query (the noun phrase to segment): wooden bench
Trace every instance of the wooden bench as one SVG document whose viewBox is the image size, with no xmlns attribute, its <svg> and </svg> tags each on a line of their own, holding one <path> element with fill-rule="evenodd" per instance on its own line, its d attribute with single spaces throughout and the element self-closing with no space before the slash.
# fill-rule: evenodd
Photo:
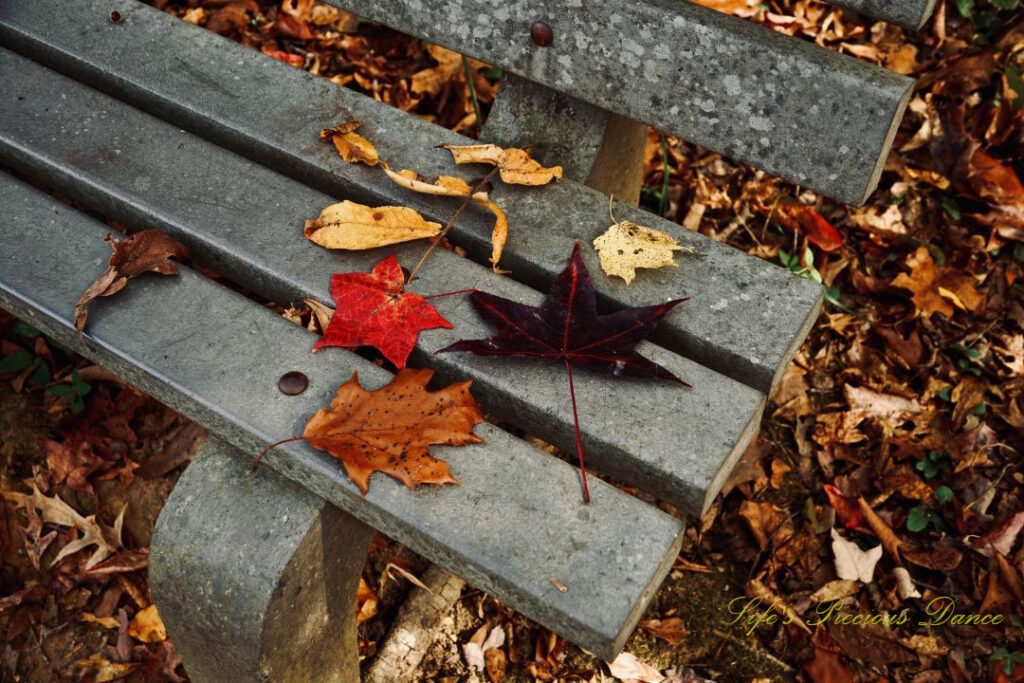
<svg viewBox="0 0 1024 683">
<path fill-rule="evenodd" d="M 368 388 L 389 382 L 391 373 L 345 350 L 309 354 L 311 334 L 221 284 L 183 267 L 180 278 L 142 278 L 112 299 L 95 302 L 86 335 L 71 326 L 74 303 L 107 262 L 107 225 L 49 195 L 47 191 L 132 228 L 161 228 L 190 246 L 195 259 L 266 298 L 287 304 L 309 297 L 328 302 L 330 273 L 368 270 L 383 253 L 329 253 L 301 238 L 301 224 L 337 198 L 412 206 L 432 220 L 448 221 L 451 203 L 406 192 L 365 166 L 344 164 L 316 135 L 325 126 L 356 117 L 391 165 L 431 174 L 459 174 L 438 143 L 466 144 L 465 138 L 189 25 L 133 0 L 38 0 L 0 5 L 0 162 L 21 177 L 0 173 L 0 203 L 6 218 L 0 260 L 0 305 L 202 424 L 215 434 L 180 479 L 159 520 L 151 553 L 150 581 L 169 633 L 194 680 L 357 680 L 354 591 L 375 528 L 603 658 L 619 652 L 679 551 L 683 522 L 603 481 L 594 481 L 590 506 L 581 504 L 575 467 L 492 425 L 478 426 L 484 445 L 438 450 L 462 485 L 411 490 L 378 475 L 364 500 L 333 459 L 300 443 L 277 448 L 256 477 L 246 467 L 266 444 L 296 433 L 355 370 Z M 489 216 L 470 210 L 449 235 L 471 258 L 442 251 L 431 257 L 410 289 L 433 293 L 474 286 L 528 303 L 538 303 L 578 237 L 586 244 L 607 227 L 608 197 L 594 188 L 637 191 L 643 120 L 851 203 L 863 201 L 874 187 L 911 86 L 909 79 L 685 2 L 588 3 L 572 10 L 534 1 L 437 3 L 353 0 L 340 6 L 509 69 L 483 137 L 503 143 L 541 142 L 541 156 L 564 154 L 569 179 L 542 189 L 497 188 L 491 197 L 507 212 L 512 232 L 502 263 L 512 276 L 496 276 L 487 269 Z M 584 447 L 595 469 L 695 516 L 706 511 L 758 426 L 765 399 L 817 316 L 824 293 L 819 285 L 622 203 L 614 215 L 669 232 L 695 251 L 676 268 L 645 272 L 628 288 L 601 275 L 592 250 L 584 250 L 603 306 L 613 308 L 693 295 L 640 351 L 694 385 L 692 390 L 577 373 Z M 485 336 L 488 329 L 459 296 L 436 305 L 456 328 L 422 333 L 410 364 L 434 368 L 444 381 L 469 379 L 487 412 L 561 447 L 573 449 L 573 422 L 561 368 L 434 352 L 457 339 Z M 885 16 L 914 26 L 930 3 L 845 1 L 866 12 L 884 4 Z M 295 369 L 309 375 L 310 387 L 297 397 L 277 391 L 279 375 Z M 544 48 L 529 40 L 536 20 L 550 24 L 555 41 Z M 414 264 L 422 244 L 394 248 L 401 263 Z"/>
</svg>

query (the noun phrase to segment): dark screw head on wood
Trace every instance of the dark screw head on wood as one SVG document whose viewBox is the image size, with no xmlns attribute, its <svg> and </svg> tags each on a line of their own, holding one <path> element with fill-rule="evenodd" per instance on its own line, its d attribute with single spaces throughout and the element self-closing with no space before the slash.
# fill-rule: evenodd
<svg viewBox="0 0 1024 683">
<path fill-rule="evenodd" d="M 533 24 L 530 31 L 531 38 L 536 45 L 541 46 L 547 46 L 551 44 L 553 40 L 553 32 L 551 27 L 546 23 L 542 21 L 538 21 Z"/>
<path fill-rule="evenodd" d="M 292 371 L 284 374 L 279 378 L 278 387 L 281 392 L 287 395 L 298 395 L 305 391 L 309 382 L 307 376 L 301 372 L 296 371 Z"/>
<path fill-rule="evenodd" d="M 123 15 L 119 11 L 115 10 L 109 13 L 109 19 L 112 23 L 117 24 L 121 23 L 123 20 Z"/>
</svg>

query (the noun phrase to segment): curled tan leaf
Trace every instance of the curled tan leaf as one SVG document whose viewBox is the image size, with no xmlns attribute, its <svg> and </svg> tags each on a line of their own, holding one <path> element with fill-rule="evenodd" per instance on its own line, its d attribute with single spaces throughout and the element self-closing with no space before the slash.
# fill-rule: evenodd
<svg viewBox="0 0 1024 683">
<path fill-rule="evenodd" d="M 455 146 L 444 142 L 441 146 L 451 152 L 456 164 L 482 163 L 498 167 L 501 179 L 506 183 L 533 186 L 545 185 L 556 179 L 562 179 L 562 166 L 546 168 L 531 157 L 525 150 L 517 148 L 504 149 L 492 144 Z"/>
<path fill-rule="evenodd" d="M 374 145 L 368 140 L 355 132 L 361 125 L 360 120 L 351 120 L 337 126 L 321 129 L 320 138 L 331 140 L 342 158 L 349 163 L 362 163 L 372 166 L 379 164 L 379 155 Z"/>
<path fill-rule="evenodd" d="M 313 242 L 330 249 L 363 250 L 422 238 L 433 237 L 440 231 L 442 225 L 425 220 L 416 210 L 405 207 L 386 206 L 373 208 L 346 200 L 326 207 L 317 219 L 306 221 L 304 235 Z"/>
<path fill-rule="evenodd" d="M 492 253 L 490 260 L 494 273 L 500 273 L 507 272 L 498 268 L 498 264 L 507 240 L 508 228 L 507 217 L 503 210 L 494 203 L 489 200 L 486 194 L 481 192 L 473 195 L 473 200 L 477 203 L 487 208 L 495 214 L 495 223 L 492 229 Z"/>
<path fill-rule="evenodd" d="M 466 197 L 470 196 L 471 188 L 466 182 L 459 178 L 452 176 L 441 176 L 432 181 L 422 178 L 416 171 L 408 170 L 394 171 L 385 164 L 380 165 L 391 180 L 400 186 L 419 193 L 439 196 Z"/>
</svg>

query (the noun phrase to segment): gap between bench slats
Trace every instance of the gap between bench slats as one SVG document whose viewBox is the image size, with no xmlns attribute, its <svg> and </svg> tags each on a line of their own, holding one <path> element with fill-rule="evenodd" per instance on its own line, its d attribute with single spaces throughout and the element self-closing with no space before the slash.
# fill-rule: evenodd
<svg viewBox="0 0 1024 683">
<path fill-rule="evenodd" d="M 364 121 L 364 131 L 394 168 L 412 168 L 429 175 L 482 173 L 478 167 L 455 168 L 448 153 L 433 147 L 443 141 L 468 145 L 471 140 L 262 55 L 133 0 L 82 0 L 69 4 L 52 0 L 0 5 L 0 41 L 47 64 L 237 152 L 331 194 L 370 203 L 409 205 L 443 224 L 453 214 L 453 203 L 398 189 L 377 170 L 341 162 L 332 147 L 317 139 L 320 127 L 354 117 Z M 641 305 L 663 297 L 693 295 L 693 301 L 669 315 L 654 340 L 668 348 L 764 392 L 773 387 L 817 316 L 825 289 L 783 269 L 637 209 L 616 204 L 615 216 L 669 232 L 697 254 L 677 257 L 680 267 L 641 272 L 631 287 L 602 276 L 594 278 L 600 297 L 613 306 Z M 568 251 L 568 238 L 579 236 L 586 244 L 609 226 L 606 196 L 574 182 L 565 181 L 545 188 L 497 188 L 493 197 L 508 213 L 511 234 L 502 263 L 515 278 L 543 290 L 563 267 Z M 471 208 L 454 227 L 450 237 L 481 261 L 490 254 L 491 214 Z M 122 11 L 124 22 L 113 26 L 106 17 L 112 7 Z M 588 248 L 583 251 L 591 271 L 599 272 L 595 254 Z"/>
<path fill-rule="evenodd" d="M 582 505 L 576 469 L 488 424 L 476 428 L 486 443 L 462 448 L 433 447 L 434 453 L 448 462 L 461 485 L 408 490 L 388 477 L 376 475 L 364 500 L 335 459 L 302 443 L 283 445 L 267 456 L 266 463 L 331 502 L 600 656 L 611 658 L 620 648 L 679 551 L 681 522 L 600 481 L 593 482 L 593 504 Z M 105 266 L 111 249 L 103 240 L 110 228 L 0 172 L 0 206 L 5 214 L 4 249 L 0 251 L 0 305 L 54 338 L 117 373 L 156 398 L 206 426 L 246 453 L 256 454 L 267 442 L 300 433 L 307 416 L 330 401 L 337 387 L 357 369 L 363 385 L 373 389 L 386 383 L 392 375 L 351 353 L 309 354 L 310 334 L 263 307 L 183 267 L 180 277 L 143 276 L 113 298 L 92 302 L 88 336 L 79 335 L 70 322 L 75 300 Z M 300 396 L 287 397 L 276 389 L 278 375 L 294 369 L 309 376 L 311 386 Z M 563 594 L 550 581 L 553 576 L 570 588 Z"/>
<path fill-rule="evenodd" d="M 0 77 L 8 87 L 0 102 L 0 157 L 105 215 L 130 225 L 162 227 L 192 245 L 198 259 L 241 283 L 282 303 L 309 296 L 330 303 L 329 286 L 331 272 L 367 271 L 391 249 L 333 253 L 312 244 L 301 235 L 303 217 L 316 215 L 330 198 L 6 50 L 0 49 Z M 699 517 L 708 507 L 757 428 L 764 400 L 759 392 L 653 344 L 643 344 L 640 351 L 694 385 L 691 390 L 672 383 L 581 372 L 576 375 L 581 426 L 588 462 Z M 433 353 L 462 338 L 481 338 L 491 333 L 462 295 L 433 301 L 456 329 L 425 331 L 420 337 L 414 363 L 435 368 L 450 380 L 473 379 L 475 392 L 487 410 L 571 452 L 576 446 L 564 367 L 549 362 Z M 531 304 L 539 303 L 541 294 L 452 253 L 440 249 L 434 253 L 410 288 L 426 294 L 476 287 Z M 413 265 L 426 247 L 422 241 L 393 248 L 401 263 Z M 566 253 L 572 242 L 563 237 Z"/>
</svg>

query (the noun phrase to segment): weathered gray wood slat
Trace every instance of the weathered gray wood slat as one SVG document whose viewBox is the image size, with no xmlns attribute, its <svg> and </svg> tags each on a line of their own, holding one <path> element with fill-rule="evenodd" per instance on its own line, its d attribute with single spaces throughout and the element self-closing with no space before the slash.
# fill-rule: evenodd
<svg viewBox="0 0 1024 683">
<path fill-rule="evenodd" d="M 936 4 L 936 0 L 827 0 L 831 4 L 877 18 L 892 22 L 911 29 L 920 29 L 930 17 Z"/>
<path fill-rule="evenodd" d="M 690 2 L 674 0 L 601 0 L 559 4 L 545 0 L 460 0 L 453 2 L 409 2 L 405 0 L 328 0 L 359 15 L 481 59 L 578 98 L 673 133 L 688 140 L 851 204 L 863 204 L 875 187 L 912 86 L 912 79 Z M 553 29 L 554 40 L 549 47 L 537 47 L 530 38 L 531 24 L 542 20 Z"/>
<path fill-rule="evenodd" d="M 448 462 L 461 485 L 408 490 L 388 477 L 376 475 L 364 500 L 335 459 L 302 443 L 281 446 L 267 456 L 267 465 L 376 528 L 599 655 L 610 658 L 618 651 L 678 552 L 682 526 L 680 521 L 602 482 L 593 481 L 593 503 L 581 504 L 577 469 L 486 423 L 476 429 L 486 443 L 460 448 L 434 447 L 435 454 Z M 151 395 L 207 427 L 244 452 L 255 455 L 266 443 L 301 432 L 306 417 L 329 401 L 338 386 L 356 369 L 364 386 L 373 389 L 389 381 L 391 374 L 349 352 L 309 354 L 311 335 L 267 309 L 184 267 L 179 277 L 143 276 L 114 297 L 92 303 L 87 336 L 79 334 L 70 323 L 75 300 L 105 266 L 111 249 L 103 240 L 110 228 L 0 172 L 0 209 L 4 214 L 3 247 L 0 251 L 0 305 L 79 353 L 111 369 Z M 303 395 L 288 397 L 276 389 L 278 375 L 291 369 L 307 373 L 311 384 Z M 563 594 L 549 580 L 554 576 L 570 588 Z"/>
<path fill-rule="evenodd" d="M 329 253 L 300 236 L 303 217 L 316 215 L 332 198 L 275 173 L 6 50 L 0 49 L 0 79 L 8 85 L 0 100 L 0 159 L 100 212 L 129 225 L 162 227 L 192 245 L 197 257 L 229 277 L 279 301 L 295 301 L 304 296 L 330 302 L 329 283 L 331 272 L 368 271 L 387 251 Z M 699 516 L 710 504 L 758 425 L 764 397 L 757 391 L 649 343 L 642 351 L 694 385 L 690 390 L 671 383 L 630 379 L 611 380 L 593 373 L 578 373 L 577 385 L 584 442 L 590 463 Z M 474 379 L 476 396 L 494 414 L 569 450 L 575 450 L 575 436 L 563 367 L 556 364 L 434 352 L 462 338 L 480 338 L 491 333 L 462 296 L 434 300 L 435 305 L 456 327 L 451 330 L 428 330 L 421 335 L 415 363 L 433 367 L 451 380 Z M 437 251 L 410 287 L 428 294 L 476 286 L 520 301 L 538 303 L 541 294 L 447 251 Z M 395 248 L 402 264 L 414 265 L 425 246 L 421 242 Z"/>
<path fill-rule="evenodd" d="M 36 0 L 30 3 L 0 3 L 0 42 L 202 136 L 326 192 L 366 203 L 409 205 L 443 224 L 452 215 L 454 203 L 401 190 L 386 180 L 378 170 L 341 162 L 332 148 L 317 139 L 323 125 L 355 117 L 394 168 L 413 168 L 423 173 L 468 175 L 481 170 L 453 166 L 447 153 L 434 147 L 442 141 L 468 145 L 469 140 L 236 44 L 133 0 Z M 786 366 L 816 318 L 824 289 L 783 269 L 639 210 L 616 204 L 615 216 L 669 232 L 698 253 L 678 258 L 680 267 L 642 273 L 631 286 L 600 276 L 595 279 L 600 297 L 611 306 L 641 305 L 659 297 L 693 295 L 692 301 L 666 318 L 656 341 L 717 371 L 767 393 Z M 565 181 L 545 188 L 497 188 L 493 197 L 508 213 L 512 233 L 501 265 L 512 270 L 513 277 L 543 290 L 564 266 L 568 236 L 589 242 L 609 226 L 607 197 L 577 183 Z M 490 254 L 491 216 L 472 209 L 454 227 L 450 237 L 481 261 Z M 123 24 L 112 25 L 106 16 L 115 7 L 125 16 Z M 600 270 L 593 250 L 585 249 L 585 259 L 593 272 Z"/>
</svg>

